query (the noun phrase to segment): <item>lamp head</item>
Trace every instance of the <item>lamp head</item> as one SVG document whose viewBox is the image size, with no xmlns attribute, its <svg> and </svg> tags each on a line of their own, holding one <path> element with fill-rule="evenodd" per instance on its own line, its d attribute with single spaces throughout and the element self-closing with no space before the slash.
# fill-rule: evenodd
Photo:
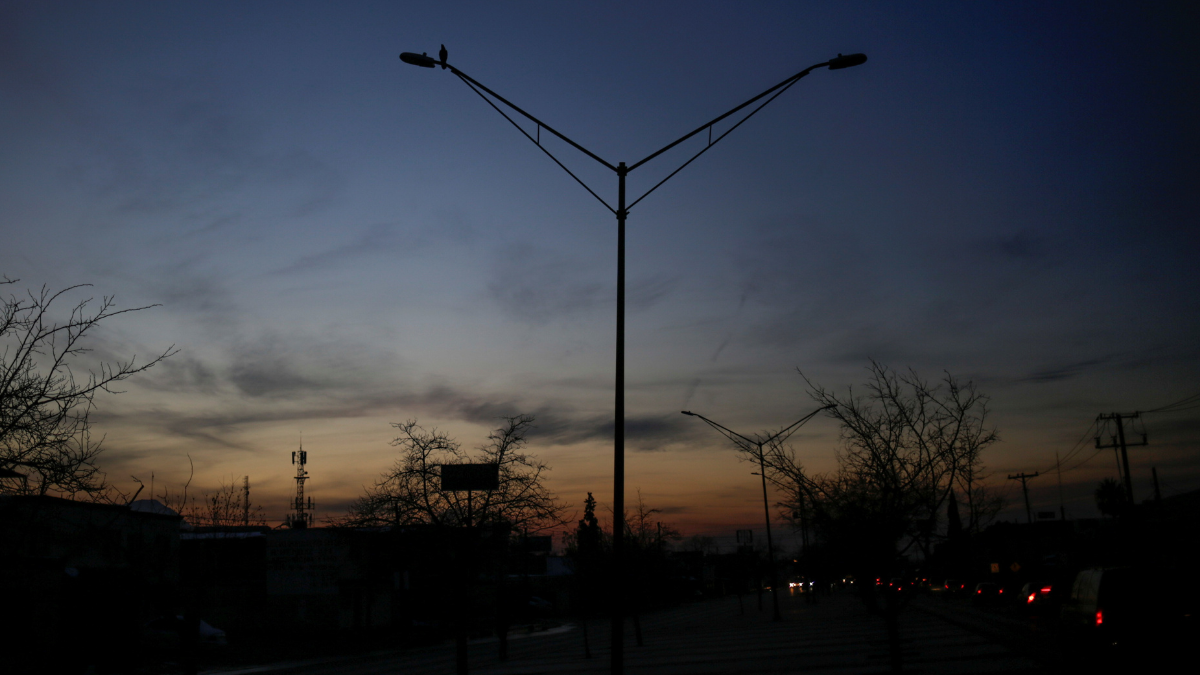
<svg viewBox="0 0 1200 675">
<path fill-rule="evenodd" d="M 434 68 L 438 61 L 431 57 L 424 53 L 419 54 L 408 52 L 403 52 L 399 57 L 402 61 L 411 65 L 428 68 Z"/>
<path fill-rule="evenodd" d="M 682 414 L 690 416 L 695 416 L 695 414 L 689 411 L 681 411 L 681 415 Z"/>
<path fill-rule="evenodd" d="M 860 53 L 845 55 L 839 54 L 837 57 L 832 59 L 828 62 L 828 69 L 833 70 L 847 68 L 859 65 L 867 61 L 867 55 Z"/>
</svg>

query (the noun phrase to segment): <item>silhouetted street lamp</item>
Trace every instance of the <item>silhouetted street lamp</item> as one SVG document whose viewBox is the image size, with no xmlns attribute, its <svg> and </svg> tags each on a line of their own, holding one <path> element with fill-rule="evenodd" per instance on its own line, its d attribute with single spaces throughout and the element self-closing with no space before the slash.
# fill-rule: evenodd
<svg viewBox="0 0 1200 675">
<path fill-rule="evenodd" d="M 729 429 L 701 415 L 688 411 L 681 411 L 682 414 L 699 418 L 705 422 L 739 446 L 749 450 L 752 446 L 756 447 L 756 456 L 760 464 L 760 471 L 757 475 L 761 478 L 768 548 L 768 567 L 772 592 L 773 612 L 773 621 L 780 621 L 782 617 L 779 608 L 779 588 L 775 565 L 770 513 L 766 484 L 765 458 L 763 447 L 775 440 L 784 441 L 802 425 L 823 410 L 831 406 L 826 406 L 816 410 L 771 436 L 757 440 L 753 440 Z"/>
<path fill-rule="evenodd" d="M 625 307 L 625 222 L 630 209 L 811 71 L 825 66 L 832 70 L 860 65 L 868 59 L 864 54 L 839 55 L 828 61 L 813 65 L 788 78 L 636 162 L 628 166 L 623 162 L 613 165 L 502 97 L 447 62 L 447 53 L 443 44 L 437 59 L 424 54 L 405 52 L 400 55 L 401 61 L 419 67 L 448 69 L 497 111 L 616 216 L 618 223 L 617 280 L 616 360 L 614 443 L 613 549 L 614 557 L 613 581 L 615 590 L 611 637 L 612 673 L 621 673 L 623 669 L 624 578 L 622 557 L 624 546 L 624 471 Z M 618 179 L 617 207 L 611 206 L 540 143 L 540 132 L 542 128 L 615 173 Z M 628 173 L 705 130 L 709 130 L 709 140 L 706 146 L 635 200 L 626 205 L 626 177 Z M 765 98 L 764 101 L 726 131 L 713 138 L 712 129 L 715 124 Z M 499 107 L 497 101 L 537 125 L 536 135 L 531 135 Z"/>
</svg>

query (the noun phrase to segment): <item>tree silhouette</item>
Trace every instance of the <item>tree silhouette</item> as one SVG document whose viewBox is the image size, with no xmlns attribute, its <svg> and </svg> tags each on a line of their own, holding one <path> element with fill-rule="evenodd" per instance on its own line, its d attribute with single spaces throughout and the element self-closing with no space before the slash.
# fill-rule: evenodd
<svg viewBox="0 0 1200 675">
<path fill-rule="evenodd" d="M 1127 507 L 1126 495 L 1123 487 L 1118 481 L 1112 478 L 1106 478 L 1100 482 L 1094 493 L 1097 506 L 1102 515 L 1113 517 L 1123 515 Z"/>
<path fill-rule="evenodd" d="M 847 389 L 844 396 L 806 379 L 811 397 L 840 423 L 842 447 L 837 456 L 838 469 L 829 475 L 807 475 L 793 450 L 774 443 L 768 454 L 768 478 L 791 497 L 781 504 L 785 514 L 808 514 L 830 559 L 863 582 L 900 573 L 907 552 L 916 546 L 929 556 L 938 530 L 938 517 L 958 486 L 970 496 L 978 491 L 978 479 L 982 469 L 981 452 L 999 438 L 988 422 L 987 399 L 970 382 L 962 383 L 948 373 L 939 383 L 930 383 L 911 370 L 902 375 L 872 360 L 864 390 Z M 882 608 L 887 623 L 893 670 L 900 670 L 898 614 L 903 605 L 895 593 L 887 593 Z M 873 583 L 863 584 L 869 604 L 876 606 Z M 969 501 L 970 515 L 976 515 Z"/>
<path fill-rule="evenodd" d="M 597 612 L 602 589 L 607 585 L 603 575 L 607 564 L 603 533 L 599 522 L 595 514 L 596 502 L 590 491 L 585 500 L 584 515 L 569 538 L 567 552 L 574 566 L 574 584 L 575 590 L 574 609 L 581 621 L 585 657 L 591 658 L 588 618 Z"/>
<path fill-rule="evenodd" d="M 90 418 L 98 392 L 118 393 L 113 386 L 137 373 L 142 373 L 175 353 L 174 346 L 138 366 L 136 356 L 122 361 L 88 363 L 87 337 L 102 323 L 116 316 L 149 308 L 117 309 L 113 297 L 107 296 L 92 310 L 93 297 L 78 302 L 64 318 L 55 320 L 56 303 L 64 302 L 65 295 L 89 285 L 75 285 L 53 293 L 46 287 L 19 296 L 0 297 L 0 467 L 24 476 L 24 480 L 0 482 L 0 491 L 42 495 L 53 494 L 70 498 L 81 496 L 103 500 L 109 488 L 97 462 L 103 440 L 92 440 Z M 3 276 L 0 286 L 17 283 Z"/>
<path fill-rule="evenodd" d="M 400 448 L 400 455 L 391 469 L 385 473 L 352 504 L 346 517 L 336 523 L 353 526 L 426 524 L 458 526 L 469 522 L 475 526 L 506 525 L 515 531 L 538 532 L 565 524 L 564 508 L 545 484 L 545 474 L 550 468 L 524 451 L 527 433 L 535 421 L 531 415 L 504 418 L 504 424 L 489 435 L 487 444 L 480 446 L 473 457 L 463 450 L 457 442 L 441 431 L 423 428 L 414 420 L 393 424 L 401 433 L 391 444 Z M 440 465 L 461 463 L 493 463 L 499 466 L 499 489 L 473 494 L 440 491 Z"/>
</svg>

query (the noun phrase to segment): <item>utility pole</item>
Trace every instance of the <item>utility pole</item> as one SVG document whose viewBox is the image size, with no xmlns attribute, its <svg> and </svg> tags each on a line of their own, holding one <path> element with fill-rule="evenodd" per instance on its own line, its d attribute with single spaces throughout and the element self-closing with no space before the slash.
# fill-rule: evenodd
<svg viewBox="0 0 1200 675">
<path fill-rule="evenodd" d="M 1008 479 L 1017 479 L 1021 480 L 1027 514 L 1027 520 L 1029 524 L 1032 524 L 1031 508 L 1028 495 L 1027 486 L 1027 479 L 1038 477 L 1039 471 L 1032 474 L 1021 473 L 1014 476 L 1012 475 L 1008 476 Z"/>
<path fill-rule="evenodd" d="M 1108 420 L 1115 420 L 1117 429 L 1117 436 L 1112 438 L 1112 442 L 1106 445 L 1102 445 L 1099 436 L 1095 437 L 1096 449 L 1109 448 L 1118 448 L 1120 452 L 1122 469 L 1127 502 L 1132 509 L 1134 502 L 1130 471 L 1127 452 L 1127 446 L 1141 446 L 1148 445 L 1147 435 L 1142 433 L 1142 441 L 1138 443 L 1127 443 L 1124 431 L 1123 419 L 1135 419 L 1139 417 L 1139 412 L 1129 414 L 1114 413 L 1098 415 L 1097 421 Z"/>
<path fill-rule="evenodd" d="M 1060 520 L 1065 522 L 1066 520 L 1061 475 L 1061 462 L 1058 451 L 1056 451 L 1056 464 L 1059 496 L 1060 500 Z"/>
</svg>

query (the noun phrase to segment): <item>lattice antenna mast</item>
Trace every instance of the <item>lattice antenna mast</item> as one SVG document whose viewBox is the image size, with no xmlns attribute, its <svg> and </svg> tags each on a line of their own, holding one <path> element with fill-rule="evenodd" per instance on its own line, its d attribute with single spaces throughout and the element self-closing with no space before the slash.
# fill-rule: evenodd
<svg viewBox="0 0 1200 675">
<path fill-rule="evenodd" d="M 297 472 L 295 477 L 296 485 L 296 494 L 293 506 L 294 512 L 288 516 L 288 526 L 294 529 L 305 529 L 312 524 L 312 511 L 315 506 L 310 497 L 306 500 L 304 493 L 304 483 L 309 477 L 306 468 L 307 453 L 303 449 L 301 441 L 299 450 L 292 453 L 292 463 L 297 466 Z"/>
</svg>

